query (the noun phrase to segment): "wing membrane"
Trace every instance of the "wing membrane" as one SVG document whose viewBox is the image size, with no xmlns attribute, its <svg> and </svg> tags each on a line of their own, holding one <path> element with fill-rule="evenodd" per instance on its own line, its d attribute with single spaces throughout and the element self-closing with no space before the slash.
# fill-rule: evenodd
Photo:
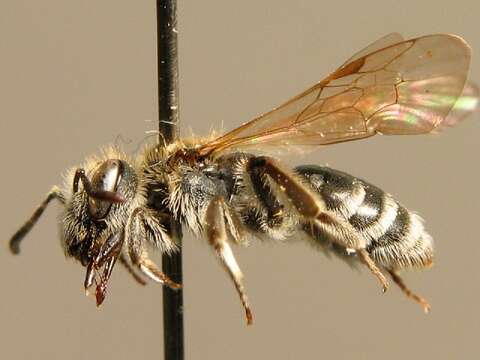
<svg viewBox="0 0 480 360">
<path fill-rule="evenodd" d="M 391 135 L 396 134 L 418 134 L 430 132 L 442 122 L 462 92 L 467 75 L 470 59 L 470 48 L 461 38 L 451 35 L 439 34 L 393 43 L 402 38 L 397 34 L 390 34 L 357 53 L 351 59 L 322 81 L 277 108 L 250 121 L 205 145 L 199 150 L 203 153 L 219 152 L 226 149 L 268 145 L 279 146 L 302 145 L 323 145 L 373 136 L 378 133 Z"/>
<path fill-rule="evenodd" d="M 460 97 L 456 101 L 449 114 L 435 130 L 441 131 L 447 128 L 452 127 L 462 121 L 478 108 L 480 97 L 480 90 L 477 85 L 471 82 L 467 82 Z"/>
<path fill-rule="evenodd" d="M 359 58 L 370 54 L 374 52 L 385 48 L 399 43 L 404 41 L 402 35 L 398 33 L 390 33 L 372 43 L 363 49 L 359 51 L 350 57 L 340 68 L 351 62 Z"/>
</svg>

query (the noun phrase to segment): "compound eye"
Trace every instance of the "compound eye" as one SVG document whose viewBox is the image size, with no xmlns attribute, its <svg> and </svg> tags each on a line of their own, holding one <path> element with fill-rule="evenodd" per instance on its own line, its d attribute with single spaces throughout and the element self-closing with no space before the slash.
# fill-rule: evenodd
<svg viewBox="0 0 480 360">
<path fill-rule="evenodd" d="M 107 160 L 96 170 L 91 180 L 92 190 L 96 191 L 100 190 L 105 191 L 115 192 L 121 177 L 122 169 L 122 164 L 120 160 Z M 96 199 L 92 197 L 89 197 L 88 209 L 90 216 L 96 219 L 103 219 L 108 213 L 112 204 L 111 202 L 103 200 Z"/>
</svg>

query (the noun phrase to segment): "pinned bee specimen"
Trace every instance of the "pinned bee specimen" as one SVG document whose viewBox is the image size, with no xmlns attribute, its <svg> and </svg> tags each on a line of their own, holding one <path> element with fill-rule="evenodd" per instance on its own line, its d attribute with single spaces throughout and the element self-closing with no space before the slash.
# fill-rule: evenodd
<svg viewBox="0 0 480 360">
<path fill-rule="evenodd" d="M 362 50 L 323 80 L 279 107 L 219 137 L 206 139 L 180 140 L 168 146 L 150 145 L 134 160 L 116 149 L 109 149 L 101 156 L 88 159 L 83 165 L 70 171 L 64 188 L 54 187 L 29 219 L 10 240 L 12 253 L 18 253 L 21 241 L 37 221 L 50 201 L 57 199 L 63 206 L 61 221 L 61 240 L 66 256 L 75 258 L 86 268 L 85 289 L 95 287 L 97 304 L 101 304 L 105 297 L 108 282 L 117 259 L 142 285 L 146 278 L 173 288 L 181 287 L 166 276 L 149 257 L 147 244 L 167 253 L 177 250 L 171 235 L 171 219 L 177 221 L 210 244 L 238 291 L 249 325 L 253 319 L 243 282 L 243 275 L 231 249 L 231 244 L 246 244 L 251 237 L 283 240 L 303 234 L 311 243 L 351 263 L 364 264 L 379 281 L 384 292 L 388 288 L 387 275 L 411 298 L 428 311 L 429 303 L 405 285 L 398 273 L 403 269 L 430 267 L 433 260 L 433 242 L 420 217 L 403 206 L 389 194 L 367 182 L 345 173 L 324 166 L 310 165 L 287 168 L 269 150 L 288 150 L 298 146 L 312 147 L 366 138 L 377 134 L 398 135 L 429 133 L 440 126 L 462 93 L 470 61 L 470 47 L 459 37 L 442 34 L 425 36 L 405 41 L 397 34 L 390 34 Z M 456 120 L 449 118 L 449 127 Z"/>
</svg>

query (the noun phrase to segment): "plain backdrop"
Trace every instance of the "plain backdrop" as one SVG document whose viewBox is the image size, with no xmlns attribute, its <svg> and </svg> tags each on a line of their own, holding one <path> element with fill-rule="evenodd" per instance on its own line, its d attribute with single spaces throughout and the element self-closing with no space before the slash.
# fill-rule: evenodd
<svg viewBox="0 0 480 360">
<path fill-rule="evenodd" d="M 51 205 L 24 243 L 22 255 L 15 257 L 8 252 L 7 240 L 54 184 L 62 182 L 61 173 L 107 143 L 122 143 L 132 152 L 157 125 L 155 1 L 41 1 L 1 0 L 0 5 L 0 236 L 2 243 L 0 254 L 0 355 L 1 359 L 162 359 L 162 303 L 160 286 L 152 284 L 144 288 L 137 285 L 122 268 L 115 269 L 104 306 L 98 311 L 92 298 L 85 297 L 82 287 L 85 269 L 64 257 L 58 241 L 57 219 L 58 205 Z M 396 196 L 403 204 L 421 214 L 436 242 L 436 266 L 431 270 L 404 274 L 409 285 L 430 300 L 433 308 L 429 316 L 393 286 L 384 296 L 369 271 L 355 272 L 336 259 L 329 260 L 300 241 L 284 244 L 253 242 L 249 248 L 234 249 L 245 275 L 256 323 L 247 329 L 235 290 L 203 239 L 184 236 L 185 319 L 186 359 L 477 359 L 480 328 L 480 271 L 477 265 L 480 248 L 478 228 L 480 210 L 478 146 L 480 115 L 476 115 L 438 136 L 382 137 L 323 148 L 313 154 L 288 160 L 291 164 L 323 163 L 366 179 Z M 478 27 L 479 2 L 460 0 L 448 2 L 430 1 L 179 1 L 180 111 L 183 131 L 205 134 L 212 128 L 229 129 L 286 100 L 322 78 L 358 50 L 389 32 L 398 31 L 408 38 L 431 33 L 453 33 L 464 37 L 474 49 L 470 78 L 480 83 L 480 35 Z"/>
</svg>

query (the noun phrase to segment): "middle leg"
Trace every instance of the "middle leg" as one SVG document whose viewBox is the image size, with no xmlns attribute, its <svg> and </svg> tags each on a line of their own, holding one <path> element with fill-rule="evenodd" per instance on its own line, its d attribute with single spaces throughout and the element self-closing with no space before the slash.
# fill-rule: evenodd
<svg viewBox="0 0 480 360">
<path fill-rule="evenodd" d="M 379 267 L 378 267 L 365 249 L 360 249 L 356 251 L 356 252 L 360 258 L 373 274 L 373 275 L 377 277 L 382 286 L 383 292 L 386 292 L 388 288 L 388 282 L 386 278 L 381 271 Z"/>
<path fill-rule="evenodd" d="M 208 206 L 205 218 L 205 232 L 209 242 L 214 249 L 223 266 L 230 276 L 233 281 L 239 295 L 246 314 L 247 325 L 252 324 L 253 318 L 246 293 L 244 288 L 243 279 L 243 275 L 237 263 L 230 246 L 227 241 L 227 234 L 225 217 L 226 217 L 225 211 L 227 211 L 225 201 L 220 197 L 215 197 Z"/>
</svg>

